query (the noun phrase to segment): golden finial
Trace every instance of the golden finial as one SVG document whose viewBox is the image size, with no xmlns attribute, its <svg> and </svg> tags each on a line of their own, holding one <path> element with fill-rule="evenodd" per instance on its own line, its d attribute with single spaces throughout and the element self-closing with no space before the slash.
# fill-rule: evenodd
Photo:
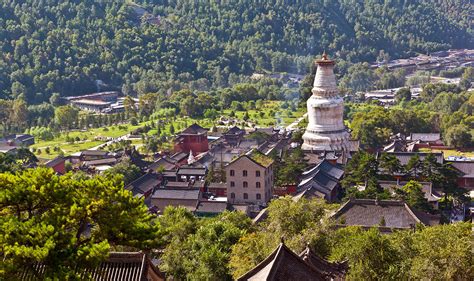
<svg viewBox="0 0 474 281">
<path fill-rule="evenodd" d="M 323 61 L 324 60 L 328 60 L 328 57 L 324 49 L 322 56 Z"/>
</svg>

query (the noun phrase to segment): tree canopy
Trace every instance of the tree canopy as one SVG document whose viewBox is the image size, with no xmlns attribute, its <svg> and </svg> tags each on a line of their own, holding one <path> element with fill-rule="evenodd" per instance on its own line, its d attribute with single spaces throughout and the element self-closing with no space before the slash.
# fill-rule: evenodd
<svg viewBox="0 0 474 281">
<path fill-rule="evenodd" d="M 28 103 L 42 103 L 58 92 L 62 96 L 74 95 L 109 89 L 121 89 L 127 94 L 134 92 L 141 94 L 179 88 L 183 85 L 202 90 L 211 86 L 219 87 L 239 82 L 239 75 L 248 75 L 254 72 L 271 71 L 306 73 L 313 57 L 325 50 L 338 56 L 342 60 L 338 67 L 344 73 L 349 63 L 403 56 L 419 52 L 428 52 L 443 49 L 472 46 L 473 34 L 468 20 L 472 5 L 468 0 L 434 1 L 423 0 L 409 1 L 322 1 L 302 0 L 252 1 L 246 0 L 224 1 L 157 0 L 121 1 L 97 1 L 47 0 L 39 2 L 31 0 L 11 0 L 0 3 L 0 49 L 3 55 L 0 59 L 0 87 L 3 97 L 15 98 L 23 96 Z M 380 80 L 388 85 L 397 80 L 388 74 Z M 367 79 L 359 75 L 354 75 L 362 86 Z M 56 104 L 56 97 L 51 101 Z"/>
<path fill-rule="evenodd" d="M 35 262 L 43 262 L 47 277 L 61 279 L 75 278 L 75 267 L 80 266 L 93 266 L 105 258 L 113 247 L 126 246 L 141 249 L 149 249 L 155 246 L 158 236 L 153 220 L 142 200 L 134 197 L 131 193 L 123 188 L 123 183 L 119 177 L 104 178 L 97 176 L 92 178 L 82 177 L 74 177 L 71 173 L 58 177 L 51 168 L 25 169 L 14 174 L 8 173 L 0 173 L 0 225 L 0 245 L 3 256 L 0 270 L 0 274 L 7 276 Z"/>
</svg>

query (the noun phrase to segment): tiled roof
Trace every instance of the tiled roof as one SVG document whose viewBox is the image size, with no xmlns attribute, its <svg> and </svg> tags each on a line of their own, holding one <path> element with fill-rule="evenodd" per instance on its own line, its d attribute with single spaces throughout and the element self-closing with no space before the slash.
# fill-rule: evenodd
<svg viewBox="0 0 474 281">
<path fill-rule="evenodd" d="M 409 162 L 410 158 L 417 154 L 422 162 L 428 154 L 432 154 L 435 156 L 437 163 L 442 164 L 444 163 L 443 153 L 433 153 L 413 152 L 385 152 L 390 155 L 394 155 L 400 162 L 400 164 L 405 165 Z M 378 153 L 377 158 L 380 157 L 380 153 L 379 155 Z"/>
<path fill-rule="evenodd" d="M 324 160 L 318 164 L 314 167 L 306 171 L 302 174 L 303 178 L 298 185 L 298 190 L 302 191 L 294 197 L 297 200 L 302 197 L 308 198 L 319 197 L 330 199 L 325 196 L 329 196 L 334 189 L 338 186 L 339 180 L 343 177 L 344 171 L 336 165 Z"/>
<path fill-rule="evenodd" d="M 190 182 L 181 182 L 173 181 L 169 181 L 165 184 L 165 188 L 188 188 L 190 186 Z"/>
<path fill-rule="evenodd" d="M 319 198 L 325 198 L 330 195 L 331 191 L 332 190 L 316 182 L 312 181 L 310 181 L 308 185 L 304 186 L 304 187 L 303 191 L 302 191 L 296 195 L 295 194 L 295 199 L 297 200 L 302 197 L 309 199 L 316 197 Z"/>
<path fill-rule="evenodd" d="M 451 166 L 455 168 L 460 171 L 463 175 L 465 177 L 474 177 L 474 161 L 450 161 Z"/>
<path fill-rule="evenodd" d="M 178 175 L 188 175 L 205 176 L 206 174 L 206 170 L 205 168 L 189 167 L 180 167 L 177 172 Z"/>
<path fill-rule="evenodd" d="M 333 164 L 326 160 L 324 160 L 318 164 L 314 167 L 302 173 L 303 177 L 303 178 L 312 177 L 320 171 L 324 172 L 326 174 L 331 177 L 335 179 L 341 179 L 344 174 L 344 170 L 337 165 Z"/>
<path fill-rule="evenodd" d="M 441 194 L 437 192 L 432 190 L 432 183 L 430 182 L 418 182 L 421 184 L 423 193 L 424 193 L 424 197 L 430 202 L 435 202 L 440 200 L 442 196 Z M 400 188 L 407 184 L 409 182 L 403 181 L 398 182 L 396 181 L 378 181 L 378 182 L 382 188 L 387 189 Z"/>
<path fill-rule="evenodd" d="M 6 153 L 17 150 L 18 147 L 17 146 L 1 145 L 0 146 L 0 152 L 2 153 Z"/>
<path fill-rule="evenodd" d="M 268 217 L 268 208 L 265 208 L 260 211 L 254 219 L 252 219 L 252 223 L 257 224 L 255 223 L 259 223 L 267 219 Z"/>
<path fill-rule="evenodd" d="M 94 268 L 76 268 L 76 273 L 79 273 L 82 280 L 117 280 L 138 281 L 153 280 L 151 281 L 165 280 L 164 274 L 157 269 L 152 263 L 150 259 L 142 252 L 112 252 L 107 260 L 103 262 L 98 266 Z M 32 266 L 27 268 L 18 276 L 19 280 L 27 281 L 42 280 L 45 272 L 45 266 L 40 263 L 36 263 Z M 150 275 L 150 279 L 146 278 Z"/>
<path fill-rule="evenodd" d="M 441 136 L 440 133 L 412 133 L 409 138 L 412 141 L 421 140 L 419 141 L 428 142 L 435 142 L 441 140 Z"/>
<path fill-rule="evenodd" d="M 204 134 L 208 132 L 208 130 L 202 127 L 195 123 L 193 124 L 181 132 L 180 135 L 184 134 L 185 135 L 189 135 Z"/>
<path fill-rule="evenodd" d="M 201 213 L 220 213 L 224 212 L 227 208 L 227 202 L 219 201 L 200 201 L 197 206 L 196 211 L 196 212 Z"/>
<path fill-rule="evenodd" d="M 158 189 L 153 193 L 152 198 L 157 199 L 172 199 L 191 200 L 198 200 L 199 196 L 199 189 Z"/>
<path fill-rule="evenodd" d="M 66 160 L 65 159 L 64 157 L 63 157 L 59 156 L 49 161 L 44 164 L 47 167 L 53 167 Z"/>
<path fill-rule="evenodd" d="M 391 143 L 388 145 L 384 147 L 383 151 L 386 152 L 402 152 L 406 151 L 406 146 L 404 142 L 405 141 L 400 140 L 396 139 L 398 140 L 395 140 Z"/>
<path fill-rule="evenodd" d="M 177 162 L 179 162 L 187 158 L 188 157 L 188 153 L 180 152 L 176 153 L 171 156 L 171 159 Z"/>
<path fill-rule="evenodd" d="M 133 195 L 140 194 L 144 194 L 147 192 L 160 185 L 161 181 L 159 179 L 157 174 L 151 173 L 147 173 L 129 184 L 126 188 L 126 189 L 132 191 Z"/>
<path fill-rule="evenodd" d="M 176 160 L 172 159 L 168 157 L 164 156 L 151 164 L 149 167 L 149 169 L 158 170 L 160 166 L 164 167 L 165 170 L 169 170 L 174 168 L 175 167 L 177 163 Z"/>
<path fill-rule="evenodd" d="M 107 151 L 95 150 L 83 150 L 85 151 L 81 151 L 81 156 L 104 156 L 108 154 L 108 152 Z"/>
<path fill-rule="evenodd" d="M 326 280 L 326 277 L 313 267 L 284 245 L 284 243 L 281 243 L 276 250 L 254 268 L 242 276 L 237 279 L 238 281 L 249 280 L 286 280 L 293 281 L 300 280 L 298 281 Z"/>
<path fill-rule="evenodd" d="M 88 161 L 84 161 L 83 165 L 84 164 L 86 166 L 91 166 L 108 165 L 112 165 L 116 163 L 117 161 L 117 159 L 115 158 L 106 158 L 102 159 Z"/>
<path fill-rule="evenodd" d="M 399 229 L 409 229 L 413 227 L 418 223 L 429 225 L 432 223 L 428 220 L 427 221 L 428 216 L 422 216 L 422 213 L 413 211 L 407 204 L 402 201 L 388 200 L 358 199 L 349 199 L 333 216 L 333 217 L 339 225 L 350 225 L 367 227 L 380 226 L 381 221 L 385 221 L 384 227 Z"/>
<path fill-rule="evenodd" d="M 348 270 L 348 262 L 336 263 L 330 262 L 320 257 L 313 252 L 308 246 L 299 256 L 307 263 L 311 265 L 316 269 L 329 280 L 340 281 L 345 280 L 345 276 Z"/>
<path fill-rule="evenodd" d="M 243 130 L 236 126 L 234 126 L 231 128 L 226 132 L 223 134 L 230 135 L 228 134 L 236 135 L 241 134 L 245 134 L 245 130 Z"/>
</svg>

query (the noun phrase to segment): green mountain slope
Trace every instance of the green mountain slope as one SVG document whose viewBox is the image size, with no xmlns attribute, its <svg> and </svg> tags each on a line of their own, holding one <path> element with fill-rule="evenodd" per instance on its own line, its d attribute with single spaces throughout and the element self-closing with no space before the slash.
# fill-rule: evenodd
<svg viewBox="0 0 474 281">
<path fill-rule="evenodd" d="M 325 50 L 348 62 L 374 60 L 382 49 L 393 57 L 405 56 L 417 52 L 429 52 L 442 49 L 470 47 L 474 45 L 474 33 L 471 27 L 472 4 L 464 0 L 441 1 L 406 0 L 367 1 L 349 0 L 288 0 L 260 1 L 242 0 L 238 1 L 146 0 L 129 3 L 114 1 L 80 0 L 10 0 L 0 2 L 0 93 L 5 97 L 15 97 L 23 93 L 31 104 L 47 100 L 55 91 L 64 96 L 96 91 L 95 80 L 100 80 L 113 87 L 123 87 L 123 91 L 153 92 L 182 87 L 180 83 L 195 81 L 203 88 L 224 86 L 233 81 L 237 75 L 248 75 L 255 71 L 281 71 L 306 73 L 313 57 Z"/>
</svg>

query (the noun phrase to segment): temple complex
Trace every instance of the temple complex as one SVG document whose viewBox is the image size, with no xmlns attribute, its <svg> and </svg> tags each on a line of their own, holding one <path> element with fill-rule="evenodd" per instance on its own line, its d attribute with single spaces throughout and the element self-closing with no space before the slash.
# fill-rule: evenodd
<svg viewBox="0 0 474 281">
<path fill-rule="evenodd" d="M 344 110 L 343 99 L 339 95 L 336 83 L 336 79 L 333 71 L 335 62 L 329 59 L 325 53 L 321 59 L 316 60 L 317 65 L 317 69 L 312 90 L 312 95 L 307 102 L 308 122 L 309 122 L 303 137 L 304 142 L 302 146 L 303 150 L 318 152 L 336 151 L 344 153 L 349 151 L 350 134 L 346 129 L 343 122 L 343 108 Z"/>
</svg>

